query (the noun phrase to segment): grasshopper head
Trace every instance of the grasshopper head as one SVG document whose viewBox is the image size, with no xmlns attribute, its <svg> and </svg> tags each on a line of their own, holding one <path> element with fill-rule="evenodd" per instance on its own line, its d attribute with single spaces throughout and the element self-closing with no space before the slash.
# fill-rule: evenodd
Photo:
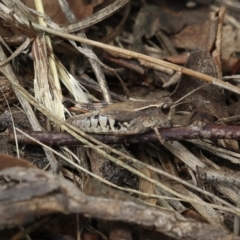
<svg viewBox="0 0 240 240">
<path fill-rule="evenodd" d="M 170 119 L 171 121 L 172 111 L 171 105 L 172 107 L 173 101 L 168 97 L 166 97 L 161 99 L 157 102 L 155 101 L 141 109 L 141 114 L 137 117 L 131 120 L 128 126 L 128 128 L 131 132 L 142 133 L 154 128 L 159 127 L 157 128 L 165 127 L 169 127 L 171 126 Z"/>
</svg>

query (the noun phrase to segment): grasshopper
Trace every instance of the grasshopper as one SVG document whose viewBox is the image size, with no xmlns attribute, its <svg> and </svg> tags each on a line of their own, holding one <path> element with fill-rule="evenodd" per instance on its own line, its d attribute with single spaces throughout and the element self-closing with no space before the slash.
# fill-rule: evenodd
<svg viewBox="0 0 240 240">
<path fill-rule="evenodd" d="M 92 104 L 82 103 L 76 103 L 68 100 L 62 103 L 66 106 L 71 108 L 69 110 L 75 110 L 80 108 L 82 112 L 87 112 L 87 113 L 70 117 L 67 122 L 87 133 L 110 134 L 129 135 L 143 133 L 151 129 L 159 127 L 170 127 L 171 111 L 171 106 L 173 103 L 169 97 L 166 97 L 159 100 L 145 101 L 147 102 L 139 101 L 133 101 L 109 104 L 103 103 Z M 90 112 L 89 110 L 94 110 Z"/>
</svg>

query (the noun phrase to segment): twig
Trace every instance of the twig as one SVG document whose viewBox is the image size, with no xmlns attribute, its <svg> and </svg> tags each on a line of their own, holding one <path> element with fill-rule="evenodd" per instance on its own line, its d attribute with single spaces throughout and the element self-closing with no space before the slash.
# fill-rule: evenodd
<svg viewBox="0 0 240 240">
<path fill-rule="evenodd" d="M 240 88 L 237 87 L 218 79 L 187 68 L 176 65 L 162 60 L 153 58 L 145 55 L 124 49 L 119 48 L 88 39 L 86 39 L 57 30 L 42 26 L 33 22 L 30 27 L 28 21 L 21 19 L 14 15 L 19 22 L 24 24 L 30 28 L 34 27 L 36 30 L 46 32 L 63 38 L 69 40 L 71 40 L 83 43 L 121 54 L 125 56 L 134 58 L 140 61 L 145 61 L 153 64 L 152 66 L 154 69 L 154 65 L 158 65 L 163 66 L 188 75 L 198 78 L 233 92 L 240 94 Z M 0 4 L 0 9 L 3 11 L 0 11 L 0 17 L 6 21 L 10 21 L 9 16 L 10 10 L 5 7 L 4 5 Z"/>
<path fill-rule="evenodd" d="M 92 50 L 91 47 L 83 43 L 82 42 L 82 47 L 90 51 L 90 52 L 94 57 L 94 58 L 89 58 L 89 61 L 92 67 L 94 72 L 97 79 L 102 92 L 103 97 L 106 102 L 111 103 L 111 97 L 109 93 L 109 89 L 106 81 L 105 76 L 99 63 L 100 62 L 93 59 L 98 57 L 96 55 Z M 74 23 L 77 22 L 77 19 L 71 9 L 67 1 L 65 0 L 58 0 L 58 2 L 63 12 L 70 23 Z M 78 32 L 77 35 L 77 36 L 87 39 L 86 35 L 82 32 Z"/>
<path fill-rule="evenodd" d="M 73 183 L 63 178 L 36 169 L 26 170 L 22 168 L 10 168 L 0 172 L 0 176 L 5 175 L 18 182 L 22 180 L 25 184 L 18 184 L 16 192 L 16 185 L 12 184 L 2 191 L 2 200 L 3 204 L 0 205 L 0 213 L 9 212 L 8 217 L 9 221 L 5 221 L 5 217 L 0 219 L 0 228 L 3 229 L 19 225 L 19 221 L 26 223 L 29 219 L 25 218 L 21 221 L 18 216 L 27 215 L 33 219 L 47 213 L 54 213 L 59 212 L 67 214 L 76 213 L 84 214 L 90 217 L 104 219 L 110 221 L 117 221 L 126 222 L 132 224 L 137 224 L 148 228 L 152 228 L 169 236 L 178 239 L 201 240 L 211 237 L 211 239 L 232 239 L 232 235 L 224 230 L 215 228 L 209 224 L 187 219 L 180 215 L 180 213 L 155 208 L 138 204 L 131 201 L 116 200 L 93 196 L 89 196 L 80 191 Z M 39 186 L 35 189 L 42 189 L 45 185 L 45 191 L 38 192 L 29 199 L 29 192 L 33 184 Z M 11 201 L 6 200 L 5 196 L 11 196 Z M 21 202 L 19 199 L 19 190 L 21 193 Z M 234 238 L 239 240 L 239 237 Z"/>
<path fill-rule="evenodd" d="M 101 21 L 102 21 L 113 14 L 129 2 L 131 0 L 118 0 L 113 3 L 109 5 L 105 8 L 84 19 L 85 20 L 75 23 L 74 23 L 66 27 L 62 28 L 65 31 L 69 33 L 70 33 L 82 30 L 95 24 Z"/>
<path fill-rule="evenodd" d="M 197 176 L 200 180 L 208 182 L 213 182 L 218 183 L 220 182 L 232 184 L 238 186 L 240 185 L 240 174 L 232 171 L 220 170 L 213 169 L 206 167 L 197 167 Z"/>
<path fill-rule="evenodd" d="M 11 79 L 11 83 L 14 91 L 19 101 L 24 109 L 33 128 L 33 129 L 37 131 L 37 130 L 42 131 L 42 128 L 37 119 L 31 107 L 31 106 L 25 97 L 20 93 L 18 88 L 19 84 L 18 80 L 15 75 L 11 66 L 9 63 L 8 63 L 3 66 L 0 66 L 0 71 L 9 79 Z M 57 170 L 57 162 L 53 154 L 47 150 L 45 149 L 44 149 L 52 168 L 53 172 L 56 172 Z M 6 58 L 6 56 L 0 44 L 0 61 L 4 61 Z"/>
<path fill-rule="evenodd" d="M 208 124 L 201 128 L 194 128 L 190 126 L 170 128 L 165 128 L 157 129 L 165 141 L 185 140 L 190 139 L 209 139 L 213 140 L 220 139 L 233 139 L 240 140 L 240 126 L 228 126 L 213 124 Z M 128 144 L 135 143 L 143 143 L 154 142 L 159 141 L 155 133 L 151 131 L 146 133 L 135 135 L 111 135 L 91 134 L 89 135 L 101 142 L 108 144 L 124 143 Z M 45 144 L 50 145 L 56 145 L 60 146 L 64 145 L 68 146 L 81 145 L 82 143 L 78 140 L 67 133 L 61 132 L 39 132 L 29 130 L 25 130 L 26 133 L 36 139 Z M 33 144 L 35 143 L 20 134 L 17 134 L 17 137 L 20 143 Z M 14 136 L 11 128 L 9 128 L 8 142 L 14 142 Z"/>
<path fill-rule="evenodd" d="M 17 48 L 11 55 L 11 56 L 7 58 L 3 61 L 0 62 L 0 66 L 2 66 L 7 63 L 14 59 L 16 57 L 24 51 L 29 45 L 31 41 L 29 38 L 25 38 L 25 40 L 22 44 L 22 45 Z"/>
<path fill-rule="evenodd" d="M 178 182 L 183 184 L 184 185 L 194 189 L 205 194 L 205 195 L 210 196 L 219 201 L 223 203 L 224 201 L 223 200 L 208 192 L 198 188 L 194 186 L 193 185 L 186 182 L 161 170 L 143 163 L 137 161 L 137 164 L 138 163 L 144 166 L 145 167 L 149 168 L 149 169 L 159 173 L 160 174 L 164 176 L 177 181 Z M 135 159 L 127 156 L 128 155 L 122 154 L 123 155 L 130 160 L 134 162 L 136 162 L 136 161 Z M 77 168 L 80 168 L 80 166 L 75 164 L 76 163 L 70 163 L 73 165 Z M 164 190 L 169 192 L 168 187 L 166 190 L 165 186 L 162 186 L 162 187 Z M 121 165 L 120 163 L 121 166 L 125 168 L 126 164 Z M 176 195 L 172 192 L 176 192 L 171 190 L 170 192 L 174 195 Z M 82 169 L 82 171 L 87 171 L 86 169 Z M 128 167 L 127 169 L 130 171 L 131 171 Z M 90 172 L 89 174 L 91 175 L 92 173 Z M 58 153 L 56 152 L 56 154 L 60 154 Z M 138 175 L 140 174 L 134 173 Z M 114 163 L 118 164 L 117 162 Z M 228 203 L 225 204 L 229 205 Z M 63 158 L 65 158 L 64 155 Z M 191 201 L 194 202 L 194 200 Z M 160 184 L 155 184 L 158 185 Z M 196 203 L 198 202 L 197 200 Z M 35 139 L 34 141 L 36 141 Z M 203 164 L 202 166 L 204 166 Z"/>
</svg>

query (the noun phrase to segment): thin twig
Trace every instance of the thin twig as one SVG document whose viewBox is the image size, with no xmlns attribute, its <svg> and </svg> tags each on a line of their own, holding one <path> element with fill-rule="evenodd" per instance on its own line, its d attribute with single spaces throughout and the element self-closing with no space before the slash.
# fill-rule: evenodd
<svg viewBox="0 0 240 240">
<path fill-rule="evenodd" d="M 240 94 L 240 88 L 237 87 L 218 79 L 201 73 L 190 69 L 173 64 L 162 60 L 153 58 L 145 55 L 124 49 L 119 48 L 105 44 L 95 41 L 87 39 L 63 32 L 64 31 L 57 30 L 42 26 L 33 22 L 30 27 L 28 21 L 21 19 L 14 15 L 19 22 L 24 24 L 30 28 L 34 27 L 36 30 L 46 32 L 63 38 L 69 40 L 71 40 L 83 43 L 121 54 L 125 56 L 134 58 L 140 61 L 145 61 L 153 64 L 152 66 L 154 69 L 154 65 L 164 66 L 187 75 L 202 79 L 203 80 L 233 92 Z M 10 20 L 9 17 L 10 10 L 0 3 L 0 10 L 1 8 L 0 14 L 1 18 L 8 22 Z"/>
<path fill-rule="evenodd" d="M 37 119 L 31 107 L 31 106 L 27 100 L 18 90 L 19 90 L 17 86 L 21 86 L 20 85 L 17 78 L 16 77 L 10 64 L 8 63 L 3 66 L 0 66 L 0 71 L 9 79 L 11 79 L 11 83 L 14 91 L 18 99 L 25 111 L 32 126 L 34 130 L 38 131 L 42 131 L 42 128 Z M 57 162 L 54 156 L 51 152 L 48 152 L 48 150 L 44 149 L 52 168 L 53 172 L 56 172 L 57 170 Z M 0 47 L 0 61 L 4 61 L 6 58 L 6 56 L 3 50 L 1 44 Z M 21 89 L 23 89 L 27 92 L 24 88 Z"/>
<path fill-rule="evenodd" d="M 99 63 L 99 62 L 92 58 L 89 58 L 89 61 L 92 67 L 99 84 L 100 87 L 102 91 L 103 97 L 106 102 L 111 103 L 111 97 L 109 93 L 109 89 L 106 81 L 105 76 Z M 70 23 L 74 23 L 77 22 L 77 19 L 71 9 L 67 1 L 65 0 L 58 0 L 58 2 L 63 12 Z M 86 45 L 87 44 L 82 43 L 82 47 L 90 51 L 90 53 L 95 57 L 93 58 L 97 58 L 96 54 L 93 51 L 90 46 Z M 78 36 L 87 39 L 86 35 L 82 32 L 78 32 L 77 35 Z"/>
</svg>

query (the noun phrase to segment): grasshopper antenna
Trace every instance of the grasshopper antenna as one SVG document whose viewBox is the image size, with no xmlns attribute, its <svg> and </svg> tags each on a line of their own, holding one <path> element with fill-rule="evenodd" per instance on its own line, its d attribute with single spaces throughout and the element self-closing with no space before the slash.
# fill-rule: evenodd
<svg viewBox="0 0 240 240">
<path fill-rule="evenodd" d="M 191 95 L 197 91 L 203 88 L 204 86 L 205 88 L 205 84 L 195 89 L 179 99 L 172 104 L 171 109 L 174 108 L 179 105 L 185 103 L 180 101 L 182 101 L 182 100 Z"/>
</svg>

